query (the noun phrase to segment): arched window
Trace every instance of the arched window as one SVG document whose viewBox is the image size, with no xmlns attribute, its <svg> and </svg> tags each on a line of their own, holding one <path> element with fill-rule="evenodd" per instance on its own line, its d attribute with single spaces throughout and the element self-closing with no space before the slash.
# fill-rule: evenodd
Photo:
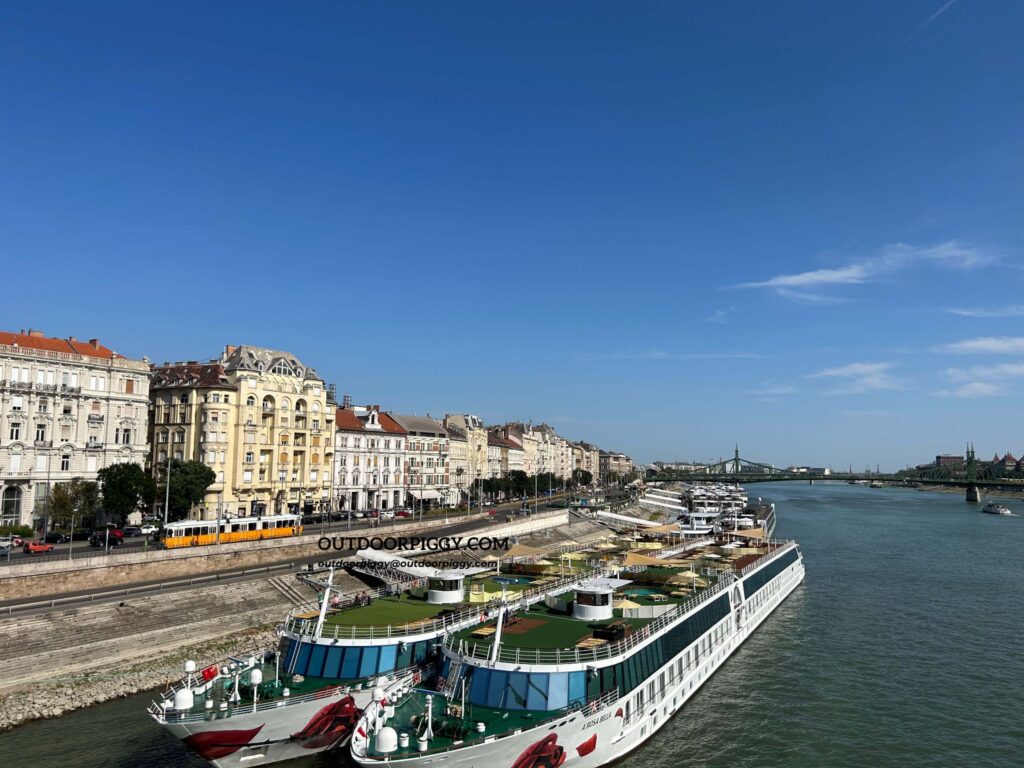
<svg viewBox="0 0 1024 768">
<path fill-rule="evenodd" d="M 311 457 L 311 463 L 315 465 L 320 463 L 320 459 L 319 454 L 315 453 L 313 453 Z"/>
<path fill-rule="evenodd" d="M 312 411 L 315 413 L 319 413 L 321 409 L 320 410 L 320 406 L 319 402 L 315 401 L 314 401 L 312 405 Z"/>
<path fill-rule="evenodd" d="M 246 400 L 246 405 L 251 407 L 256 405 L 256 400 L 255 396 L 251 395 L 249 395 Z"/>
<path fill-rule="evenodd" d="M 281 402 L 281 409 L 285 411 L 289 410 L 291 405 L 289 398 L 284 398 Z"/>
<path fill-rule="evenodd" d="M 3 491 L 2 502 L 2 516 L 4 523 L 10 525 L 20 523 L 22 492 L 20 488 L 12 486 L 7 488 Z"/>
<path fill-rule="evenodd" d="M 254 463 L 254 453 L 251 451 L 247 451 L 245 454 L 245 463 Z"/>
</svg>

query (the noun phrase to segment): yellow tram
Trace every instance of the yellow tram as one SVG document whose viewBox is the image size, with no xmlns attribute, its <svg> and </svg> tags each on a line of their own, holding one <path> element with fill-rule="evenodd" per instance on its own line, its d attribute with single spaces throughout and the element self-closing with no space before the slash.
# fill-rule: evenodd
<svg viewBox="0 0 1024 768">
<path fill-rule="evenodd" d="M 161 540 L 164 548 L 177 548 L 199 546 L 286 537 L 302 534 L 301 516 L 293 514 L 283 514 L 278 516 L 256 517 L 225 518 L 218 520 L 184 520 L 168 523 L 161 533 Z"/>
</svg>

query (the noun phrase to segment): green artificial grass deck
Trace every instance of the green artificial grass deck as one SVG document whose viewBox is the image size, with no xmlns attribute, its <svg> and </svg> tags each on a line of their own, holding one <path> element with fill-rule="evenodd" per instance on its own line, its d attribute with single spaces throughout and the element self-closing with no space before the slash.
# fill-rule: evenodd
<svg viewBox="0 0 1024 768">
<path fill-rule="evenodd" d="M 443 609 L 459 609 L 461 605 L 432 605 L 423 600 L 404 596 L 398 597 L 386 597 L 374 599 L 368 606 L 349 608 L 328 614 L 324 624 L 342 626 L 395 626 L 436 617 Z"/>
<path fill-rule="evenodd" d="M 502 632 L 501 645 L 506 648 L 524 648 L 565 649 L 572 648 L 580 641 L 592 635 L 594 629 L 620 619 L 596 621 L 584 621 L 542 610 L 536 611 L 532 610 L 519 615 L 523 619 L 540 622 L 524 632 L 517 632 L 516 624 Z M 465 639 L 468 644 L 490 645 L 493 640 L 493 635 L 486 638 L 473 637 L 472 632 L 478 628 L 474 627 L 457 633 L 457 637 Z M 649 619 L 624 619 L 634 630 L 652 621 Z M 493 626 L 495 622 L 488 622 L 487 626 Z"/>
</svg>

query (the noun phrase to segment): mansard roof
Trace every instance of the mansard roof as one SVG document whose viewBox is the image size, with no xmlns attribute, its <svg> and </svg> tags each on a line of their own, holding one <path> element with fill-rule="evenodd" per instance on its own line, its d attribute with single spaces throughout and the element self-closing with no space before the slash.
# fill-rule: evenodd
<svg viewBox="0 0 1024 768">
<path fill-rule="evenodd" d="M 219 363 L 205 363 L 189 362 L 164 365 L 154 367 L 151 389 L 186 387 L 238 389 L 227 376 L 224 366 Z"/>
<path fill-rule="evenodd" d="M 299 359 L 289 352 L 247 345 L 227 346 L 221 361 L 228 371 L 253 371 L 268 372 L 279 365 L 288 369 L 291 375 L 308 379 L 320 379 L 315 370 L 304 365 Z"/>
<path fill-rule="evenodd" d="M 447 432 L 444 426 L 431 418 L 402 414 L 390 413 L 389 416 L 411 435 L 434 437 L 447 437 Z"/>
</svg>

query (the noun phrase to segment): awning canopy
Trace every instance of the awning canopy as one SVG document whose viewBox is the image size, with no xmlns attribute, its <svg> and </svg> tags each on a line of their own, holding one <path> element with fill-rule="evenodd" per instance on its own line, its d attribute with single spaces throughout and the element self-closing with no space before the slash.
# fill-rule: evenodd
<svg viewBox="0 0 1024 768">
<path fill-rule="evenodd" d="M 752 529 L 729 531 L 728 534 L 742 538 L 755 539 L 761 539 L 768 538 L 762 528 L 752 528 Z"/>
<path fill-rule="evenodd" d="M 410 490 L 409 493 L 413 498 L 421 500 L 438 500 L 442 498 L 442 494 L 440 492 L 433 490 Z"/>
<path fill-rule="evenodd" d="M 539 557 L 545 555 L 545 550 L 518 544 L 513 546 L 505 553 L 505 557 L 510 557 L 514 558 L 519 557 Z"/>
</svg>

